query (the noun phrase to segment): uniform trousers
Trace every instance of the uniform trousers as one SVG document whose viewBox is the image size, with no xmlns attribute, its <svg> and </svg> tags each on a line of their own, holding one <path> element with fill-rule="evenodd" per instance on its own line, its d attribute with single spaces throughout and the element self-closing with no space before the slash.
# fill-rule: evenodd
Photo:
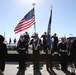
<svg viewBox="0 0 76 75">
<path fill-rule="evenodd" d="M 76 69 L 76 55 L 73 55 L 72 58 L 73 62 L 75 66 Z"/>
<path fill-rule="evenodd" d="M 33 61 L 34 65 L 34 69 L 39 69 L 39 50 L 34 50 L 33 53 L 34 54 Z"/>
<path fill-rule="evenodd" d="M 46 65 L 47 71 L 50 67 L 50 70 L 52 70 L 52 58 L 51 54 L 46 54 Z"/>
<path fill-rule="evenodd" d="M 25 69 L 25 50 L 19 50 L 19 69 Z"/>
<path fill-rule="evenodd" d="M 58 52 L 57 49 L 57 44 L 54 44 L 52 48 L 52 53 L 57 52 Z"/>
<path fill-rule="evenodd" d="M 5 60 L 1 59 L 0 62 L 0 70 L 3 71 L 4 71 L 5 67 Z"/>
<path fill-rule="evenodd" d="M 63 70 L 67 70 L 68 61 L 68 57 L 67 52 L 63 52 L 59 53 L 61 54 L 60 60 L 61 64 L 61 69 Z"/>
</svg>

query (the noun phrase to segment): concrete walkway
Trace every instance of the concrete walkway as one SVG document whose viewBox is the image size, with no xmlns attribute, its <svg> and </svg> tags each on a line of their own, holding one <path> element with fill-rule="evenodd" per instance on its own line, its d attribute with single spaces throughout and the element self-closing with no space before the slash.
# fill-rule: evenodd
<svg viewBox="0 0 76 75">
<path fill-rule="evenodd" d="M 19 70 L 18 67 L 19 67 L 18 62 L 6 62 L 5 68 L 4 75 L 70 75 L 71 67 L 72 63 L 69 63 L 68 66 L 68 70 L 64 72 L 61 70 L 61 66 L 59 62 L 53 62 L 53 71 L 48 70 L 47 72 L 46 67 L 46 66 L 45 62 L 41 62 L 40 65 L 40 70 L 33 70 L 33 63 L 31 62 L 26 62 L 27 66 L 26 64 L 26 70 Z"/>
</svg>

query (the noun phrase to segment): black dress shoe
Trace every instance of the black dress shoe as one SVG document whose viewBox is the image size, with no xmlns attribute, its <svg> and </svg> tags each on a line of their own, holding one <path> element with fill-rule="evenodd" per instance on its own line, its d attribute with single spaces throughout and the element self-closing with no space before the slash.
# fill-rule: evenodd
<svg viewBox="0 0 76 75">
<path fill-rule="evenodd" d="M 67 69 L 60 69 L 63 71 L 67 71 Z"/>
<path fill-rule="evenodd" d="M 50 70 L 48 69 L 50 68 L 46 67 L 47 70 Z"/>
<path fill-rule="evenodd" d="M 50 66 L 50 70 L 54 70 L 51 68 Z"/>
</svg>

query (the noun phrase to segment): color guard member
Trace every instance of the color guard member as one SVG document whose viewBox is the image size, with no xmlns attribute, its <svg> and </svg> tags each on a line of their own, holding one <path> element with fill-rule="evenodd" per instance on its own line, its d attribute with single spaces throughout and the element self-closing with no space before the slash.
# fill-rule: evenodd
<svg viewBox="0 0 76 75">
<path fill-rule="evenodd" d="M 24 38 L 24 36 L 20 36 L 20 38 L 18 42 L 18 46 L 19 58 L 19 69 L 25 69 L 25 55 L 27 44 L 27 43 Z"/>
<path fill-rule="evenodd" d="M 39 38 L 37 33 L 35 33 L 33 37 L 33 39 L 32 39 L 30 44 L 32 44 L 33 48 L 33 52 L 34 56 L 33 59 L 34 57 L 33 61 L 34 65 L 34 69 L 39 69 L 39 52 L 41 40 Z"/>
<path fill-rule="evenodd" d="M 62 42 L 58 44 L 58 50 L 61 56 L 60 56 L 61 68 L 63 71 L 66 70 L 67 70 L 68 60 L 68 53 L 67 42 L 64 40 L 67 39 L 63 37 L 62 39 L 61 37 Z"/>
</svg>

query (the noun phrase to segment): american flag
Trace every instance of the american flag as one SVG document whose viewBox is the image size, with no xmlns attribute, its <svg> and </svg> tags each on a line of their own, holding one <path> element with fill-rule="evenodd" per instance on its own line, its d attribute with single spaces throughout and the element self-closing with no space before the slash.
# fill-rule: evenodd
<svg viewBox="0 0 76 75">
<path fill-rule="evenodd" d="M 15 34 L 22 31 L 27 29 L 31 27 L 35 22 L 34 15 L 34 9 L 35 8 L 31 9 L 32 10 L 28 12 L 21 20 L 15 28 L 14 30 Z"/>
</svg>

